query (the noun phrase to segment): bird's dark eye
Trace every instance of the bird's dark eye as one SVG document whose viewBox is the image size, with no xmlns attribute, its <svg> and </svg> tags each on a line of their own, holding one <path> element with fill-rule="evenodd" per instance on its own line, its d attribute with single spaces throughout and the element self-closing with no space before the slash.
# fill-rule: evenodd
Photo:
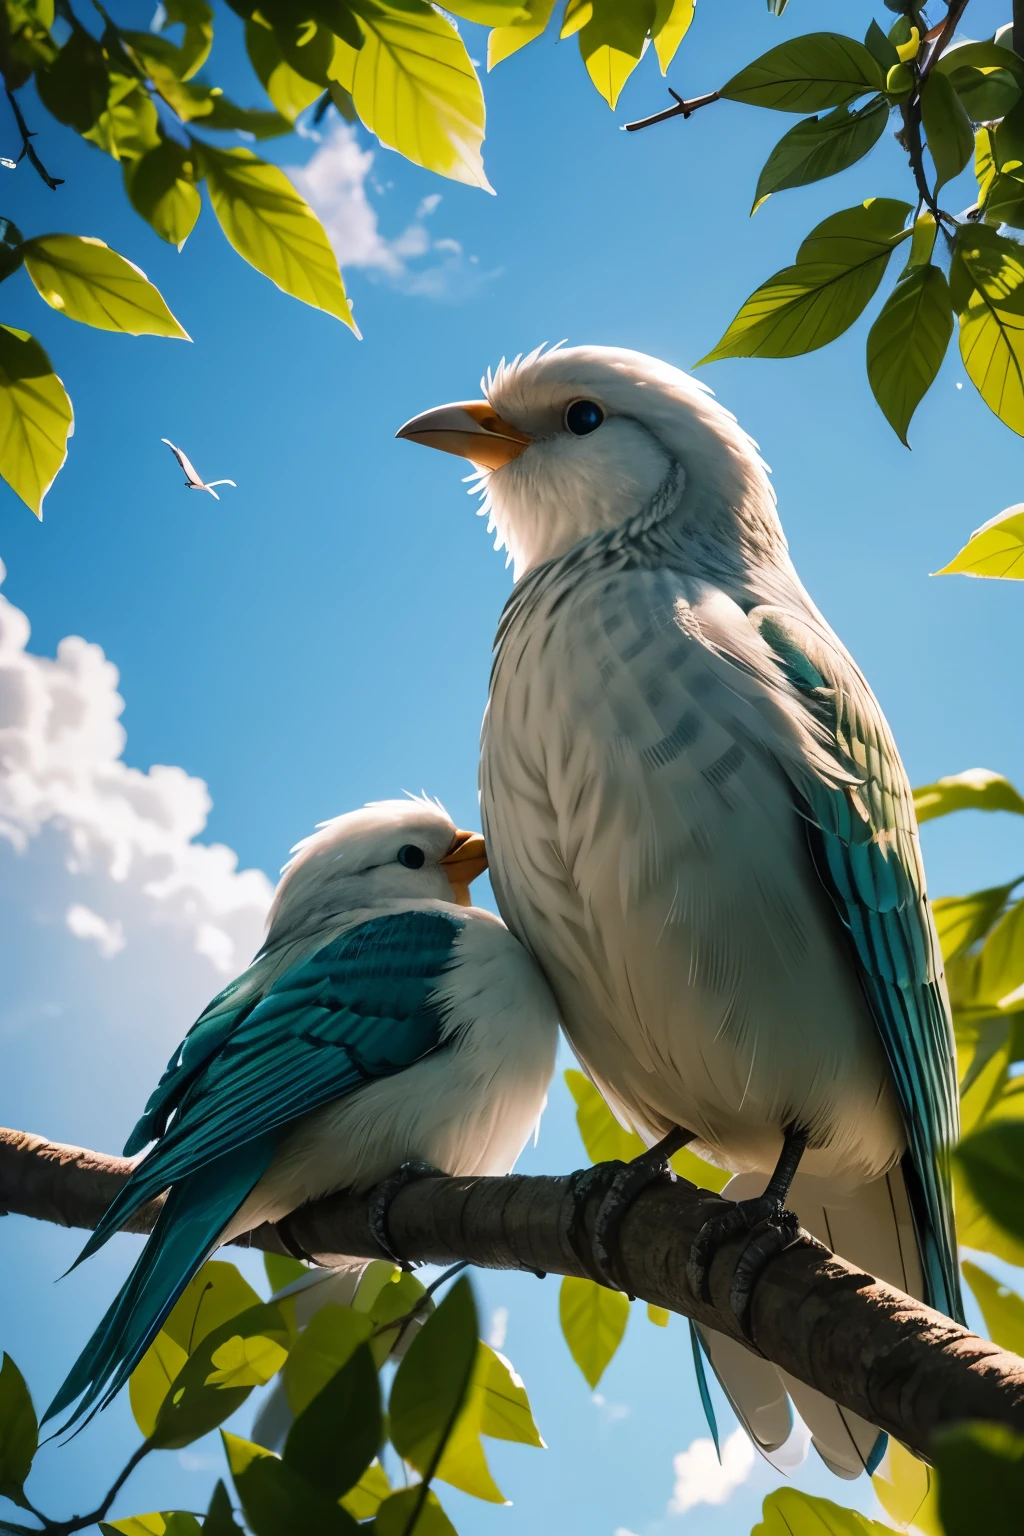
<svg viewBox="0 0 1024 1536">
<path fill-rule="evenodd" d="M 418 845 L 407 844 L 400 848 L 397 855 L 398 861 L 408 869 L 419 869 L 425 864 L 425 853 Z"/>
<path fill-rule="evenodd" d="M 567 407 L 565 414 L 565 424 L 568 431 L 577 436 L 584 436 L 596 430 L 605 419 L 605 413 L 599 405 L 590 400 L 576 400 Z"/>
</svg>

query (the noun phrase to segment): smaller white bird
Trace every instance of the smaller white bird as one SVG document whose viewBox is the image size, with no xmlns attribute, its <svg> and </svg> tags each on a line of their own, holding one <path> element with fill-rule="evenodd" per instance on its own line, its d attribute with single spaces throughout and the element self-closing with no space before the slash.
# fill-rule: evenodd
<svg viewBox="0 0 1024 1536">
<path fill-rule="evenodd" d="M 186 475 L 186 487 L 191 490 L 206 491 L 219 501 L 219 497 L 213 487 L 220 485 L 229 485 L 237 489 L 236 482 L 230 479 L 220 479 L 207 483 L 203 481 L 185 453 L 168 439 L 162 437 L 161 441 L 168 446 Z"/>
</svg>

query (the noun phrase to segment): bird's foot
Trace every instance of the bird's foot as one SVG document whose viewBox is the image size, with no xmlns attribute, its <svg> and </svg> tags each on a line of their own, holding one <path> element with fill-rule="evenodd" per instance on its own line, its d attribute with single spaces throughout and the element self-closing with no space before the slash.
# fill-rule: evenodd
<svg viewBox="0 0 1024 1536">
<path fill-rule="evenodd" d="M 444 1177 L 443 1171 L 421 1160 L 412 1160 L 402 1164 L 397 1171 L 374 1186 L 368 1194 L 367 1216 L 369 1228 L 376 1243 L 392 1262 L 406 1272 L 413 1268 L 412 1264 L 402 1258 L 396 1253 L 391 1236 L 388 1220 L 391 1205 L 401 1190 L 411 1183 L 430 1177 Z"/>
<path fill-rule="evenodd" d="M 665 1178 L 675 1181 L 668 1156 L 660 1144 L 619 1167 L 609 1182 L 596 1216 L 592 1245 L 594 1260 L 606 1283 L 626 1293 L 630 1300 L 634 1299 L 624 1278 L 624 1270 L 618 1238 L 625 1216 L 637 1198 L 650 1184 Z"/>
<path fill-rule="evenodd" d="M 606 1274 L 597 1270 L 592 1260 L 585 1238 L 585 1213 L 588 1202 L 595 1191 L 600 1191 L 604 1198 L 619 1174 L 629 1166 L 618 1159 L 595 1164 L 569 1175 L 569 1202 L 563 1202 L 561 1221 L 561 1234 L 592 1277 L 599 1283 L 612 1285 L 618 1289 L 617 1281 L 610 1280 Z"/>
<path fill-rule="evenodd" d="M 694 1241 L 687 1266 L 688 1281 L 694 1296 L 710 1302 L 709 1273 L 715 1254 L 726 1241 L 746 1233 L 748 1238 L 734 1269 L 730 1290 L 730 1307 L 743 1332 L 747 1333 L 747 1315 L 754 1286 L 761 1272 L 772 1258 L 805 1237 L 795 1213 L 785 1207 L 781 1199 L 767 1194 L 737 1202 L 706 1220 Z"/>
</svg>

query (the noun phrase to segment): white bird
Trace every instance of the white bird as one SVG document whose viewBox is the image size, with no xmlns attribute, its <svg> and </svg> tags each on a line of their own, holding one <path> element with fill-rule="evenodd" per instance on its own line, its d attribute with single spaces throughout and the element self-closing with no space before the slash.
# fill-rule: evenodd
<svg viewBox="0 0 1024 1536">
<path fill-rule="evenodd" d="M 168 439 L 162 437 L 161 441 L 167 445 L 174 455 L 186 476 L 186 487 L 192 490 L 206 491 L 219 501 L 219 497 L 213 487 L 220 485 L 228 485 L 237 488 L 236 483 L 230 479 L 219 479 L 208 483 L 203 481 L 185 453 Z"/>
<path fill-rule="evenodd" d="M 734 1173 L 730 1218 L 707 1224 L 691 1266 L 691 1283 L 704 1289 L 713 1248 L 733 1229 L 758 1230 L 737 1269 L 732 1302 L 741 1323 L 759 1265 L 798 1233 L 786 1196 L 805 1227 L 857 1265 L 961 1318 L 948 1159 L 959 1124 L 954 1046 L 938 941 L 928 908 L 911 793 L 886 721 L 865 680 L 802 586 L 789 556 L 767 473 L 754 443 L 702 385 L 665 363 L 628 350 L 584 347 L 533 353 L 486 376 L 486 401 L 442 407 L 411 420 L 398 434 L 476 462 L 490 525 L 513 562 L 516 583 L 500 623 L 482 746 L 481 797 L 494 888 L 504 919 L 541 962 L 579 1058 L 622 1117 L 650 1143 L 691 1141 L 699 1154 Z M 828 1464 L 846 1477 L 875 1465 L 885 1444 L 879 1432 L 727 1339 L 707 1334 L 708 1354 L 743 1423 L 769 1456 L 789 1435 L 788 1387 Z"/>
<path fill-rule="evenodd" d="M 134 1269 L 48 1409 L 48 1418 L 80 1399 L 70 1421 L 109 1401 L 129 1376 L 189 1280 L 218 1245 L 264 1222 L 278 1222 L 307 1201 L 339 1189 L 367 1190 L 412 1162 L 463 1176 L 509 1173 L 539 1119 L 554 1064 L 559 1020 L 553 999 L 533 960 L 496 917 L 469 904 L 468 884 L 487 866 L 482 837 L 457 830 L 442 807 L 425 799 L 376 803 L 328 822 L 295 848 L 273 900 L 264 946 L 250 966 L 209 1005 L 170 1062 L 125 1148 L 130 1157 L 146 1150 L 80 1257 L 94 1253 L 144 1202 L 169 1189 L 161 1216 Z M 382 1184 L 370 1210 L 379 1241 L 388 1250 L 387 1206 L 404 1174 Z"/>
</svg>

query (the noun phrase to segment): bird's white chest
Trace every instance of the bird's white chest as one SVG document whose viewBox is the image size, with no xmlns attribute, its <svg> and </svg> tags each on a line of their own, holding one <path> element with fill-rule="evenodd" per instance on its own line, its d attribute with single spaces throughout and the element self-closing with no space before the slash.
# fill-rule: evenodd
<svg viewBox="0 0 1024 1536">
<path fill-rule="evenodd" d="M 769 726 L 763 729 L 738 677 L 734 693 L 705 646 L 686 633 L 677 578 L 646 572 L 642 581 L 597 581 L 522 621 L 504 636 L 482 735 L 481 795 L 494 886 L 505 922 L 533 949 L 556 993 L 571 1040 L 583 1062 L 637 1126 L 653 1138 L 675 1123 L 695 1131 L 716 1158 L 735 1169 L 772 1168 L 783 1127 L 795 1119 L 813 1132 L 809 1166 L 867 1178 L 889 1166 L 902 1147 L 902 1132 L 883 1052 L 828 898 L 813 869 L 789 782 L 773 757 Z"/>
</svg>

